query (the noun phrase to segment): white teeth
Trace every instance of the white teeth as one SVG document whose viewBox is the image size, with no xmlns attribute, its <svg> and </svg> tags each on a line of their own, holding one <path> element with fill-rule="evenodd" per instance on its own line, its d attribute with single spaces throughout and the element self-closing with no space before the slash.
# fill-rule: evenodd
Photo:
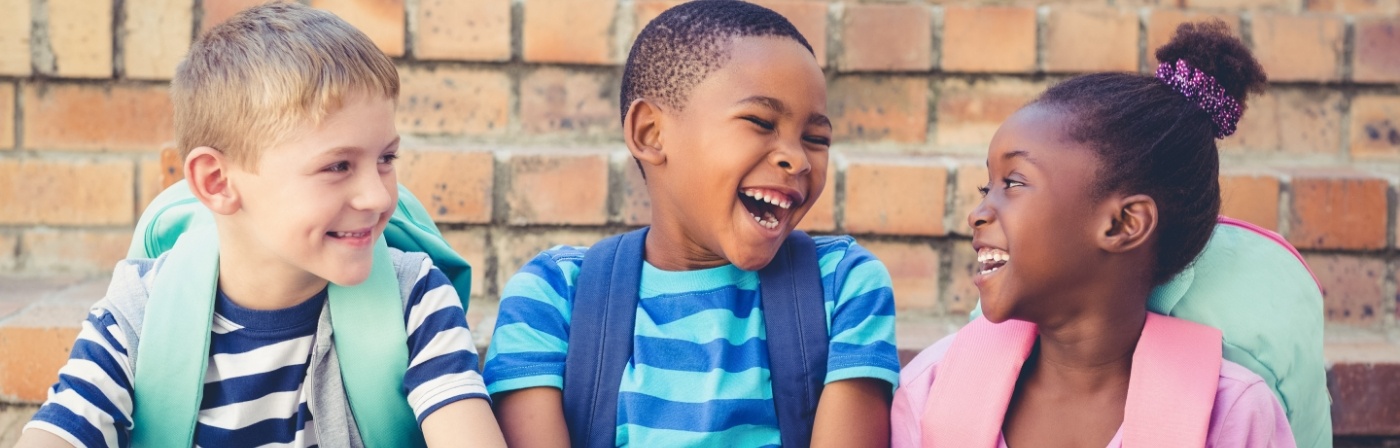
<svg viewBox="0 0 1400 448">
<path fill-rule="evenodd" d="M 985 248 L 977 252 L 977 262 L 979 266 L 978 272 L 983 275 L 992 273 L 998 270 L 1011 260 L 1009 254 L 1003 250 L 995 249 Z"/>
<path fill-rule="evenodd" d="M 785 209 L 791 208 L 792 201 L 788 200 L 785 195 L 780 193 L 751 189 L 742 191 L 745 195 L 757 200 Z"/>
</svg>

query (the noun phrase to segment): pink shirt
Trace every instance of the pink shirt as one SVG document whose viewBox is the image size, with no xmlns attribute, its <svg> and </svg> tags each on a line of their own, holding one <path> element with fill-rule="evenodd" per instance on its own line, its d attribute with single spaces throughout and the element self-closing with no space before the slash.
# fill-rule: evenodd
<svg viewBox="0 0 1400 448">
<path fill-rule="evenodd" d="M 1286 415 L 1273 393 L 1262 378 L 1240 365 L 1223 360 L 1207 438 L 1207 447 L 1235 448 L 1276 447 L 1291 448 L 1296 446 Z M 940 362 L 953 342 L 955 334 L 944 338 L 924 351 L 902 369 L 900 384 L 895 396 L 891 414 L 893 447 L 919 447 L 922 435 L 920 420 Z M 1108 448 L 1122 448 L 1122 428 L 1108 444 Z M 1007 448 L 1004 439 L 999 438 L 998 447 Z"/>
</svg>

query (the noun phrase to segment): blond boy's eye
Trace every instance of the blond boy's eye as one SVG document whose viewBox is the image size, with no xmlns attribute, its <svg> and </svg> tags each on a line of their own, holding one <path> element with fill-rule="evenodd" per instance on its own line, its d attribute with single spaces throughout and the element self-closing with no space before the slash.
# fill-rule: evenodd
<svg viewBox="0 0 1400 448">
<path fill-rule="evenodd" d="M 349 170 L 350 166 L 349 161 L 341 161 L 343 162 L 338 162 L 326 168 L 326 171 L 333 172 L 344 172 Z"/>
<path fill-rule="evenodd" d="M 391 154 L 386 154 L 380 157 L 379 163 L 384 164 L 391 164 L 400 157 L 395 153 L 389 153 Z"/>
</svg>

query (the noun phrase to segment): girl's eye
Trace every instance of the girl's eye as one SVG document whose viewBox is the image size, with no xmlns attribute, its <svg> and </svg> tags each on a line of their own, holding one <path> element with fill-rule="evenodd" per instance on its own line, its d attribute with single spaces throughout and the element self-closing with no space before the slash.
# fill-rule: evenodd
<svg viewBox="0 0 1400 448">
<path fill-rule="evenodd" d="M 342 161 L 334 164 L 324 169 L 329 172 L 343 172 L 348 171 L 350 167 L 350 163 L 347 161 Z"/>
<path fill-rule="evenodd" d="M 984 186 L 979 186 L 977 189 L 983 198 L 984 197 L 988 195 L 990 191 L 990 187 L 987 185 L 982 185 Z"/>
<path fill-rule="evenodd" d="M 381 164 L 393 164 L 394 161 L 398 159 L 399 156 L 395 153 L 390 153 L 384 155 L 380 157 L 379 162 Z"/>
<path fill-rule="evenodd" d="M 1018 187 L 1026 185 L 1024 183 L 1008 179 L 1005 179 L 1004 181 L 1006 185 L 1006 188 Z"/>
<path fill-rule="evenodd" d="M 748 116 L 743 118 L 760 127 L 765 130 L 770 131 L 775 130 L 775 125 L 771 122 L 757 118 L 757 117 Z"/>
</svg>

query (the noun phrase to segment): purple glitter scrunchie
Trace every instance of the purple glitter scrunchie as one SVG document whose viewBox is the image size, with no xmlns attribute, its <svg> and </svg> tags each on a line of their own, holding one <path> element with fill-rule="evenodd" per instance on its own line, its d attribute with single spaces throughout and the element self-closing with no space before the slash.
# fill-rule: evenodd
<svg viewBox="0 0 1400 448">
<path fill-rule="evenodd" d="M 1214 77 L 1191 66 L 1183 60 L 1177 60 L 1174 64 L 1165 62 L 1160 64 L 1156 72 L 1156 78 L 1167 84 L 1210 115 L 1216 127 L 1216 139 L 1223 138 L 1233 134 L 1242 113 L 1242 108 L 1239 102 L 1227 94 Z"/>
</svg>

